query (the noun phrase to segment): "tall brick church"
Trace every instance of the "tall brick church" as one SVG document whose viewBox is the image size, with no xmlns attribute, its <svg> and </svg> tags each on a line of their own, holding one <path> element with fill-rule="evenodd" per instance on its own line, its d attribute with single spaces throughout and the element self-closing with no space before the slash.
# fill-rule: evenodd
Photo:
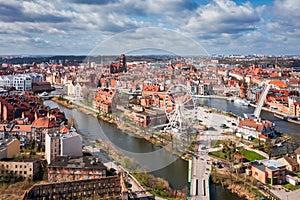
<svg viewBox="0 0 300 200">
<path fill-rule="evenodd" d="M 126 58 L 125 54 L 121 54 L 119 57 L 119 62 L 117 63 L 111 63 L 110 66 L 110 73 L 112 74 L 116 73 L 127 72 L 126 59 Z"/>
</svg>

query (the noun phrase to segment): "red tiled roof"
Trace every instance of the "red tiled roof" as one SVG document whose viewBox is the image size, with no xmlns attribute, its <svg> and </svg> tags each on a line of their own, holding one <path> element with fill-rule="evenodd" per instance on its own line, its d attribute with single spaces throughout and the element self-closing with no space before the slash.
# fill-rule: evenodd
<svg viewBox="0 0 300 200">
<path fill-rule="evenodd" d="M 234 157 L 237 159 L 244 159 L 247 158 L 243 155 L 239 154 L 235 154 Z"/>
<path fill-rule="evenodd" d="M 65 126 L 64 126 L 60 129 L 60 133 L 68 133 L 69 131 L 69 129 Z"/>
<path fill-rule="evenodd" d="M 31 125 L 18 125 L 14 126 L 14 127 L 12 131 L 15 132 L 31 132 L 32 128 L 31 130 Z"/>
<path fill-rule="evenodd" d="M 241 127 L 245 126 L 246 127 L 250 127 L 255 129 L 256 131 L 261 132 L 262 132 L 264 128 L 268 128 L 268 127 L 272 126 L 272 122 L 265 120 L 261 120 L 260 122 L 256 121 L 252 118 L 246 118 L 248 119 L 244 119 L 240 120 L 240 121 L 238 126 Z"/>
<path fill-rule="evenodd" d="M 269 138 L 267 136 L 263 135 L 259 135 L 259 138 L 265 139 Z"/>
<path fill-rule="evenodd" d="M 272 84 L 277 86 L 281 88 L 286 88 L 287 87 L 285 83 L 284 83 L 280 80 L 273 80 L 275 81 L 270 81 L 269 84 Z"/>
<path fill-rule="evenodd" d="M 43 117 L 41 117 L 37 119 L 32 123 L 32 127 L 41 127 L 48 128 L 58 126 L 55 119 L 53 118 Z"/>
</svg>

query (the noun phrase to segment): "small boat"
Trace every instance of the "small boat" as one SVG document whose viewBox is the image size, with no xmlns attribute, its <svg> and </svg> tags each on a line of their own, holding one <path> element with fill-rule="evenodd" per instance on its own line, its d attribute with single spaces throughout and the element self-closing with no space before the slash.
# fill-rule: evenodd
<svg viewBox="0 0 300 200">
<path fill-rule="evenodd" d="M 249 106 L 249 104 L 246 100 L 242 99 L 236 99 L 235 98 L 234 103 L 244 106 Z"/>
<path fill-rule="evenodd" d="M 38 96 L 43 99 L 48 100 L 46 99 L 50 99 L 54 96 L 53 95 L 49 95 L 49 93 L 45 92 L 42 93 L 38 95 Z"/>
<path fill-rule="evenodd" d="M 46 92 L 44 92 L 38 95 L 41 97 L 48 97 L 50 95 Z"/>
</svg>

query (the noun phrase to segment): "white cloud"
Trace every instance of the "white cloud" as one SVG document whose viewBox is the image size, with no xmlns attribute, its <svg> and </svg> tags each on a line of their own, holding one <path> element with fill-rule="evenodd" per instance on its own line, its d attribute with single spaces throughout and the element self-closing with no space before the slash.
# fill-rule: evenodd
<svg viewBox="0 0 300 200">
<path fill-rule="evenodd" d="M 251 30 L 255 30 L 255 24 L 259 22 L 260 18 L 258 14 L 254 8 L 248 3 L 241 5 L 237 5 L 235 2 L 226 0 L 216 0 L 204 6 L 200 7 L 193 14 L 189 19 L 187 23 L 184 27 L 185 30 L 196 33 L 206 35 L 204 34 L 225 33 L 232 34 Z"/>
<path fill-rule="evenodd" d="M 300 35 L 300 20 L 299 22 L 300 14 L 300 1 L 288 0 L 275 0 L 273 8 L 271 9 L 272 15 L 271 21 L 267 24 L 267 30 L 270 32 L 276 33 L 280 35 L 284 35 L 290 37 L 299 37 Z"/>
<path fill-rule="evenodd" d="M 125 34 L 122 41 L 137 42 L 144 46 L 150 45 L 149 41 L 160 42 L 152 38 L 159 37 L 156 33 L 141 31 L 153 26 L 174 30 L 194 39 L 212 53 L 236 53 L 240 52 L 263 53 L 276 53 L 284 45 L 286 52 L 298 52 L 295 46 L 299 46 L 300 28 L 300 1 L 290 0 L 274 0 L 274 4 L 270 5 L 261 4 L 255 8 L 251 3 L 236 3 L 232 0 L 207 0 L 199 5 L 192 0 L 145 0 L 141 1 L 131 0 L 55 0 L 51 1 L 43 0 L 22 1 L 16 0 L 0 0 L 0 26 L 1 42 L 0 53 L 5 53 L 10 46 L 10 52 L 14 50 L 13 44 L 17 43 L 19 50 L 30 51 L 34 54 L 34 48 L 41 44 L 47 44 L 43 51 L 48 52 L 57 52 L 70 54 L 79 52 L 88 53 L 88 50 L 93 48 L 97 41 L 103 41 L 116 33 L 136 29 L 135 34 Z M 176 35 L 170 30 L 170 41 L 176 41 Z M 158 48 L 164 48 L 166 44 L 170 45 L 169 41 Z M 154 34 L 151 39 L 148 34 Z M 37 53 L 41 50 L 37 48 Z"/>
<path fill-rule="evenodd" d="M 170 54 L 177 55 L 209 55 L 206 51 L 202 46 L 192 39 L 187 37 L 180 33 L 168 29 L 158 28 L 141 28 L 133 30 L 127 31 L 115 35 L 105 40 L 95 47 L 90 53 L 92 55 L 108 55 L 124 53 L 128 54 L 133 53 L 138 53 L 147 50 L 163 52 Z"/>
</svg>

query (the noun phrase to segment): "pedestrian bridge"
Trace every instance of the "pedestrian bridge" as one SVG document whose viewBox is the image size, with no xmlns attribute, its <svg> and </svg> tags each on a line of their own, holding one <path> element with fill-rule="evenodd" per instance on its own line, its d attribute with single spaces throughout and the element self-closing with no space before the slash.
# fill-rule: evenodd
<svg viewBox="0 0 300 200">
<path fill-rule="evenodd" d="M 190 171 L 190 176 L 189 174 L 190 180 L 190 200 L 209 200 L 210 198 L 209 184 L 210 170 L 211 170 L 209 158 L 206 154 L 206 157 L 204 154 L 200 153 L 199 157 L 194 156 L 191 162 Z"/>
</svg>

